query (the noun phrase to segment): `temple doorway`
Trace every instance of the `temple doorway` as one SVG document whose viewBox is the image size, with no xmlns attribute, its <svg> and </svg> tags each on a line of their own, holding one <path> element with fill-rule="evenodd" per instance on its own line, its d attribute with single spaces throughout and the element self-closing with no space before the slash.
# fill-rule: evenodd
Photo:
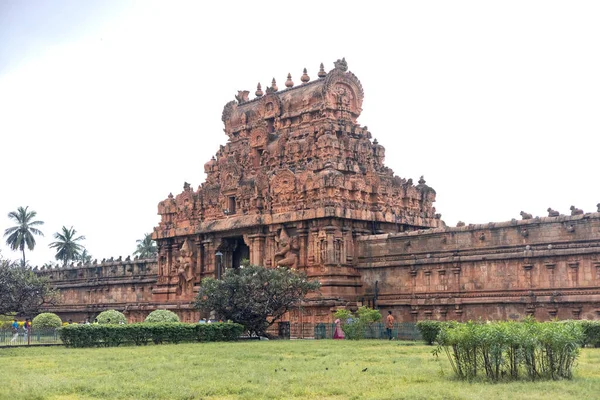
<svg viewBox="0 0 600 400">
<path fill-rule="evenodd" d="M 234 238 L 235 242 L 232 257 L 232 268 L 239 268 L 241 264 L 243 259 L 249 259 L 250 255 L 249 254 L 249 248 L 244 242 L 242 237 Z"/>
<path fill-rule="evenodd" d="M 217 276 L 219 279 L 226 270 L 232 268 L 239 268 L 243 259 L 249 259 L 250 255 L 249 252 L 249 248 L 245 243 L 242 236 L 232 237 L 222 239 L 222 242 L 217 251 Z"/>
</svg>

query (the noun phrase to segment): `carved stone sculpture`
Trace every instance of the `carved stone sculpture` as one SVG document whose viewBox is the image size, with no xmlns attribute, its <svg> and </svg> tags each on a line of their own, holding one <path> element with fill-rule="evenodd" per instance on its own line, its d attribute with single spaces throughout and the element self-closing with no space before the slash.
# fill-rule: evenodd
<svg viewBox="0 0 600 400">
<path fill-rule="evenodd" d="M 533 218 L 532 214 L 527 213 L 523 211 L 521 211 L 520 214 L 523 220 L 530 219 L 532 219 Z"/>
<path fill-rule="evenodd" d="M 579 209 L 572 205 L 570 208 L 572 217 L 573 216 L 576 215 L 580 215 L 584 214 L 583 210 Z"/>
<path fill-rule="evenodd" d="M 296 253 L 299 250 L 296 238 L 290 238 L 286 231 L 283 227 L 277 241 L 278 246 L 278 250 L 275 254 L 275 261 L 277 266 L 281 266 L 293 268 L 297 268 L 298 257 Z"/>
<path fill-rule="evenodd" d="M 557 217 L 561 214 L 559 212 L 552 209 L 553 208 L 549 208 L 547 209 L 548 213 L 548 216 L 551 217 Z"/>
</svg>

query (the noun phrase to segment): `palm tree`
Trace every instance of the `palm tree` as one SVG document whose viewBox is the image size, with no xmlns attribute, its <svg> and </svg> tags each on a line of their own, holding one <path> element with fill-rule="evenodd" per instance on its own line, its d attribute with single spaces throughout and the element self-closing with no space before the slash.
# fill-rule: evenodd
<svg viewBox="0 0 600 400">
<path fill-rule="evenodd" d="M 84 236 L 75 237 L 77 232 L 72 226 L 69 230 L 64 225 L 62 228 L 62 233 L 56 232 L 53 237 L 58 240 L 50 244 L 49 247 L 57 250 L 55 259 L 63 262 L 64 267 L 71 260 L 77 260 L 84 248 L 81 244 L 77 243 L 78 241 L 85 240 Z"/>
<path fill-rule="evenodd" d="M 5 243 L 13 250 L 18 250 L 22 251 L 22 265 L 26 265 L 25 252 L 25 245 L 30 250 L 34 249 L 36 243 L 33 235 L 38 235 L 43 236 L 43 233 L 34 226 L 44 225 L 44 221 L 36 221 L 33 219 L 37 216 L 37 211 L 28 211 L 28 205 L 26 208 L 18 207 L 17 212 L 13 211 L 8 214 L 9 219 L 15 221 L 18 225 L 5 230 L 4 237 L 8 236 Z"/>
<path fill-rule="evenodd" d="M 79 256 L 73 260 L 84 262 L 83 263 L 85 264 L 90 263 L 92 260 L 92 256 L 86 248 L 84 247 Z"/>
<path fill-rule="evenodd" d="M 156 244 L 154 240 L 152 240 L 152 235 L 153 234 L 149 233 L 144 234 L 144 239 L 140 240 L 136 240 L 137 246 L 137 250 L 132 254 L 137 255 L 141 258 L 150 258 L 155 257 L 157 253 L 157 249 Z"/>
</svg>

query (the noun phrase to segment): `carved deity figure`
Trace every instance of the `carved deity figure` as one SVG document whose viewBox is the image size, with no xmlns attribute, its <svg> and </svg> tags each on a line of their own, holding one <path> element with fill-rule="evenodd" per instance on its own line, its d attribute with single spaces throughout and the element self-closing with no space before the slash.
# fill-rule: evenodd
<svg viewBox="0 0 600 400">
<path fill-rule="evenodd" d="M 297 268 L 298 256 L 296 253 L 299 249 L 296 238 L 294 237 L 290 238 L 286 232 L 285 228 L 282 228 L 279 238 L 275 237 L 278 245 L 278 251 L 274 254 L 275 258 L 275 262 L 277 266 L 281 266 L 293 268 Z"/>
<path fill-rule="evenodd" d="M 190 288 L 190 283 L 193 279 L 192 263 L 192 259 L 191 254 L 187 240 L 186 240 L 183 245 L 180 251 L 180 254 L 177 260 L 176 265 L 175 273 L 177 284 L 177 294 L 179 295 L 188 293 Z"/>
</svg>

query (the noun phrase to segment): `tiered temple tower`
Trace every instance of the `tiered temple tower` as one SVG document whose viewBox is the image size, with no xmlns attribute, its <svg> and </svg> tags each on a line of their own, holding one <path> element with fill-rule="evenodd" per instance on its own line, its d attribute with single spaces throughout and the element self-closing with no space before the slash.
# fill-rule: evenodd
<svg viewBox="0 0 600 400">
<path fill-rule="evenodd" d="M 357 238 L 364 235 L 410 231 L 418 229 L 442 227 L 443 223 L 432 205 L 436 192 L 421 179 L 415 186 L 411 179 L 400 178 L 384 165 L 385 150 L 358 121 L 364 96 L 360 81 L 348 70 L 346 60 L 334 62 L 335 68 L 326 73 L 322 64 L 316 80 L 310 80 L 305 69 L 297 87 L 289 74 L 284 90 L 278 90 L 275 78 L 264 94 L 259 83 L 253 100 L 249 100 L 249 91 L 241 91 L 224 108 L 222 116 L 228 141 L 204 166 L 206 181 L 195 190 L 187 182 L 178 196 L 170 195 L 157 206 L 162 219 L 152 235 L 158 244 L 158 281 L 152 292 L 154 302 L 175 303 L 185 309 L 197 292 L 200 281 L 205 277 L 219 277 L 226 269 L 239 267 L 241 260 L 247 258 L 251 263 L 268 267 L 284 266 L 298 268 L 322 283 L 321 291 L 312 303 L 319 310 L 312 320 L 329 320 L 329 308 L 355 301 L 362 292 L 360 276 L 357 270 Z"/>
</svg>

